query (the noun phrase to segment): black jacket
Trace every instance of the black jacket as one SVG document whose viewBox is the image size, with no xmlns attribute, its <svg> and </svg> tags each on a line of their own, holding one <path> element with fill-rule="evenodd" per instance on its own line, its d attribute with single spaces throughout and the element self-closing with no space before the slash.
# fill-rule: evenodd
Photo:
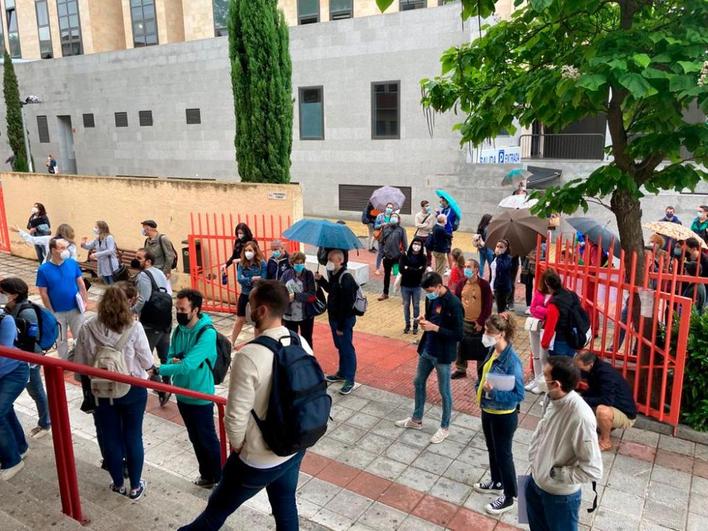
<svg viewBox="0 0 708 531">
<path fill-rule="evenodd" d="M 266 278 L 270 280 L 281 280 L 284 273 L 291 268 L 289 260 L 289 254 L 285 252 L 277 259 L 271 256 L 267 263 L 267 271 Z"/>
<path fill-rule="evenodd" d="M 323 276 L 318 282 L 320 287 L 328 292 L 327 303 L 327 307 L 329 320 L 335 322 L 339 331 L 343 330 L 345 320 L 355 315 L 353 308 L 355 302 L 358 289 L 358 284 L 351 273 L 347 272 L 345 268 L 341 268 L 340 270 L 334 273 L 330 273 L 330 277 L 328 280 Z"/>
<path fill-rule="evenodd" d="M 571 311 L 575 306 L 580 304 L 578 297 L 575 293 L 565 289 L 561 289 L 551 297 L 550 303 L 554 304 L 558 310 L 559 315 L 557 323 L 555 327 L 556 337 L 569 342 L 569 332 L 571 328 Z"/>
<path fill-rule="evenodd" d="M 29 219 L 27 225 L 27 230 L 33 229 L 37 229 L 41 225 L 47 225 L 47 229 L 43 232 L 38 231 L 35 236 L 49 235 L 51 233 L 47 231 L 51 228 L 51 226 L 47 215 L 32 215 Z"/>
<path fill-rule="evenodd" d="M 428 354 L 437 358 L 439 363 L 450 363 L 456 359 L 458 342 L 462 340 L 463 336 L 463 308 L 459 299 L 448 289 L 445 294 L 439 299 L 442 303 L 440 328 L 438 332 L 424 332 L 422 337 L 418 346 L 418 354 L 422 353 L 428 342 L 428 337 L 431 337 L 432 343 L 432 348 L 428 349 Z M 425 319 L 430 321 L 431 301 L 426 298 L 425 309 Z"/>
<path fill-rule="evenodd" d="M 583 373 L 587 377 L 588 389 L 581 394 L 588 405 L 594 409 L 599 405 L 611 406 L 623 412 L 630 419 L 636 418 L 637 410 L 629 384 L 623 377 L 620 372 L 615 369 L 607 362 L 598 358 L 588 373 Z"/>
<path fill-rule="evenodd" d="M 401 275 L 401 287 L 413 288 L 420 287 L 422 278 L 427 265 L 427 259 L 422 248 L 418 254 L 414 254 L 410 246 L 409 247 L 407 254 L 402 254 L 399 261 L 399 271 Z M 413 240 L 420 243 L 420 240 Z"/>
<path fill-rule="evenodd" d="M 441 253 L 448 253 L 450 250 L 451 240 L 450 235 L 446 232 L 445 227 L 440 225 L 436 223 L 431 234 L 431 251 Z"/>
</svg>

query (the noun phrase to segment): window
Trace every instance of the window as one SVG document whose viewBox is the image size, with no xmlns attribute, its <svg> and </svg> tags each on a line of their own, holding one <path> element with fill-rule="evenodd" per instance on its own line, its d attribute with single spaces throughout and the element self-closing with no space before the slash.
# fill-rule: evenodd
<svg viewBox="0 0 708 531">
<path fill-rule="evenodd" d="M 148 127 L 153 125 L 153 120 L 152 111 L 148 110 L 139 111 L 139 125 L 144 127 L 148 125 Z"/>
<path fill-rule="evenodd" d="M 53 56 L 52 42 L 50 32 L 47 0 L 36 0 L 35 5 L 38 30 L 38 34 L 40 49 L 40 56 L 44 59 L 52 58 Z"/>
<path fill-rule="evenodd" d="M 352 18 L 353 12 L 352 0 L 330 0 L 330 20 L 337 20 L 349 18 Z"/>
<path fill-rule="evenodd" d="M 40 143 L 49 143 L 50 141 L 49 131 L 48 124 L 47 115 L 38 115 L 36 119 L 37 119 L 37 124 L 39 140 Z"/>
<path fill-rule="evenodd" d="M 399 8 L 401 12 L 402 11 L 417 9 L 424 8 L 426 7 L 426 0 L 400 0 Z"/>
<path fill-rule="evenodd" d="M 115 119 L 115 126 L 118 127 L 128 127 L 128 117 L 127 112 L 116 112 L 114 113 Z"/>
<path fill-rule="evenodd" d="M 323 90 L 323 87 L 303 87 L 299 89 L 299 114 L 300 136 L 300 140 L 324 140 Z"/>
<path fill-rule="evenodd" d="M 9 48 L 9 52 L 12 58 L 21 58 L 21 52 L 16 9 L 15 0 L 5 0 L 5 4 L 7 25 Z"/>
<path fill-rule="evenodd" d="M 57 9 L 62 51 L 62 56 L 66 57 L 83 54 L 82 41 L 78 7 L 78 0 L 57 0 Z"/>
<path fill-rule="evenodd" d="M 227 21 L 228 17 L 228 12 L 229 0 L 213 0 L 213 14 L 215 37 L 228 35 L 228 25 Z"/>
<path fill-rule="evenodd" d="M 130 0 L 133 36 L 133 43 L 134 47 L 142 47 L 158 44 L 158 39 L 155 8 L 154 0 Z"/>
<path fill-rule="evenodd" d="M 94 114 L 90 113 L 88 114 L 83 114 L 83 124 L 84 128 L 93 128 L 95 127 L 95 123 Z"/>
<path fill-rule="evenodd" d="M 302 25 L 307 24 L 315 23 L 319 22 L 319 0 L 298 0 L 297 4 L 298 14 L 298 24 Z"/>
<path fill-rule="evenodd" d="M 186 122 L 188 125 L 197 124 L 201 124 L 201 117 L 199 108 L 191 108 L 186 110 Z"/>
<path fill-rule="evenodd" d="M 372 83 L 372 139 L 396 139 L 400 138 L 399 122 L 400 122 L 400 81 L 390 81 L 384 82 Z"/>
</svg>

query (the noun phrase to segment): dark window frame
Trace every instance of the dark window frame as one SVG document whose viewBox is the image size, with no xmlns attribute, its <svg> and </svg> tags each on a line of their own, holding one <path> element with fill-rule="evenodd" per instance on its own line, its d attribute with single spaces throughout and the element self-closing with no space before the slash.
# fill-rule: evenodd
<svg viewBox="0 0 708 531">
<path fill-rule="evenodd" d="M 21 47 L 21 42 L 19 32 L 19 25 L 17 7 L 17 2 L 14 0 L 9 0 L 13 3 L 8 7 L 8 0 L 5 0 L 5 22 L 7 26 L 8 52 L 12 58 L 22 58 Z M 13 18 L 16 29 L 11 32 L 11 16 Z M 11 39 L 14 35 L 15 40 Z"/>
<path fill-rule="evenodd" d="M 93 113 L 84 113 L 82 115 L 83 127 L 86 128 L 95 128 L 95 117 Z"/>
<path fill-rule="evenodd" d="M 160 44 L 159 39 L 159 30 L 157 22 L 156 7 L 155 0 L 129 0 L 129 7 L 131 15 L 131 27 L 133 44 L 133 48 L 138 48 L 151 46 Z M 151 20 L 154 22 L 155 28 L 154 34 L 155 38 L 155 43 L 148 43 L 147 40 L 150 34 L 144 32 L 144 23 Z M 137 43 L 136 38 L 136 24 L 143 23 L 142 42 Z M 141 20 L 136 20 L 133 14 L 133 10 L 140 7 L 141 13 Z M 146 6 L 152 8 L 152 17 L 145 17 L 145 11 Z M 140 2 L 140 6 L 133 6 L 134 1 Z"/>
<path fill-rule="evenodd" d="M 40 51 L 40 57 L 43 59 L 50 59 L 54 56 L 51 32 L 51 22 L 49 18 L 48 4 L 49 0 L 35 0 L 35 10 L 38 33 L 38 39 Z M 45 25 L 40 25 L 40 6 L 44 6 L 44 12 L 46 16 L 47 24 Z M 44 27 L 47 29 L 49 36 L 48 41 L 41 38 L 41 31 Z M 48 54 L 42 50 L 43 44 L 48 42 L 49 46 L 49 50 Z"/>
<path fill-rule="evenodd" d="M 197 125 L 201 124 L 201 112 L 200 108 L 185 108 L 185 119 L 187 125 Z"/>
<path fill-rule="evenodd" d="M 212 16 L 214 24 L 214 37 L 227 36 L 228 34 L 228 23 L 223 26 L 217 24 L 216 11 L 216 3 L 222 1 L 226 3 L 227 7 L 227 18 L 228 16 L 228 10 L 229 0 L 212 0 Z"/>
<path fill-rule="evenodd" d="M 57 0 L 57 16 L 59 28 L 60 41 L 60 45 L 62 53 L 62 57 L 66 57 L 79 55 L 83 55 L 83 38 L 81 28 L 81 19 L 78 0 Z M 71 18 L 72 14 L 69 13 L 69 4 L 75 5 L 76 9 L 77 26 L 71 25 Z M 63 31 L 68 31 L 69 38 L 69 42 L 64 42 L 62 35 Z M 77 37 L 78 49 L 74 54 L 74 37 Z M 60 6 L 64 6 L 66 12 L 65 16 L 60 14 Z M 62 28 L 62 19 L 66 20 L 67 28 Z"/>
<path fill-rule="evenodd" d="M 304 18 L 302 14 L 301 16 L 301 10 L 300 8 L 302 0 L 297 0 L 297 7 L 296 5 L 297 13 L 297 17 L 298 25 L 304 25 L 308 24 L 317 23 L 321 21 L 321 8 L 320 1 L 316 0 L 317 2 L 317 11 L 315 21 L 310 19 L 316 15 L 310 14 L 306 14 Z M 306 21 L 303 23 L 303 17 Z"/>
<path fill-rule="evenodd" d="M 51 143 L 49 131 L 48 115 L 37 115 L 36 117 L 38 133 L 39 143 Z"/>
<path fill-rule="evenodd" d="M 298 87 L 298 111 L 299 133 L 299 139 L 303 141 L 321 141 L 325 140 L 325 124 L 324 101 L 324 90 L 323 85 L 318 85 L 316 86 L 310 86 Z M 304 93 L 307 90 L 318 90 L 320 97 L 320 105 L 322 110 L 321 115 L 321 130 L 322 132 L 321 137 L 303 137 L 302 123 L 302 111 L 301 113 Z"/>
<path fill-rule="evenodd" d="M 329 17 L 331 21 L 336 20 L 341 20 L 355 17 L 354 16 L 354 4 L 353 0 L 349 0 L 349 6 L 348 15 L 341 15 L 346 12 L 344 10 L 334 11 L 332 8 L 333 0 L 330 0 L 329 7 Z"/>
<path fill-rule="evenodd" d="M 128 112 L 114 112 L 114 119 L 116 128 L 125 128 L 129 127 Z"/>
<path fill-rule="evenodd" d="M 399 11 L 406 11 L 427 8 L 427 0 L 399 0 Z"/>
<path fill-rule="evenodd" d="M 152 110 L 138 110 L 139 127 L 152 127 L 154 124 Z"/>
<path fill-rule="evenodd" d="M 380 140 L 401 139 L 401 80 L 390 80 L 388 81 L 381 81 L 371 82 L 371 140 Z M 376 103 L 376 87 L 382 85 L 390 85 L 395 83 L 397 87 L 396 97 L 397 96 L 396 108 L 397 114 L 396 118 L 397 128 L 397 135 L 378 135 L 376 132 L 376 112 L 377 108 Z"/>
</svg>

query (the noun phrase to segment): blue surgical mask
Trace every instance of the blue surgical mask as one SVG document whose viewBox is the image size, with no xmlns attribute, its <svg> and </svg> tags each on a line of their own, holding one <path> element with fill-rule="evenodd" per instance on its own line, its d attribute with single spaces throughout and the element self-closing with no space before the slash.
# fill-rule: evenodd
<svg viewBox="0 0 708 531">
<path fill-rule="evenodd" d="M 272 254 L 273 258 L 279 258 L 281 255 L 281 251 L 279 250 L 274 250 Z"/>
<path fill-rule="evenodd" d="M 296 273 L 301 273 L 303 272 L 305 268 L 305 264 L 295 264 L 294 263 L 293 268 Z"/>
<path fill-rule="evenodd" d="M 430 300 L 432 301 L 438 298 L 440 296 L 436 293 L 438 292 L 426 292 L 426 297 Z"/>
<path fill-rule="evenodd" d="M 429 205 L 425 207 L 425 211 L 428 213 L 430 213 L 432 211 L 432 207 Z"/>
<path fill-rule="evenodd" d="M 464 276 L 467 278 L 472 278 L 473 276 L 473 270 L 470 268 L 465 268 L 464 271 Z"/>
<path fill-rule="evenodd" d="M 388 206 L 385 210 L 385 213 L 389 215 L 393 212 L 393 209 L 389 207 Z"/>
</svg>

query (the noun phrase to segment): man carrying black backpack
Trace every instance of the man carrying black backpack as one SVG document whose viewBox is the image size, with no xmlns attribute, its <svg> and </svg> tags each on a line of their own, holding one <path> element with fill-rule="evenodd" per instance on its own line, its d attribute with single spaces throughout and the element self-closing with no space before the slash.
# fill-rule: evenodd
<svg viewBox="0 0 708 531">
<path fill-rule="evenodd" d="M 135 265 L 140 271 L 136 277 L 136 285 L 138 293 L 138 298 L 132 309 L 139 317 L 145 331 L 151 351 L 156 350 L 161 363 L 166 363 L 169 349 L 172 318 L 172 299 L 169 293 L 169 284 L 164 272 L 154 266 L 155 256 L 151 251 L 141 248 L 136 253 Z M 158 392 L 160 405 L 164 407 L 171 397 L 171 393 Z M 167 384 L 171 384 L 171 378 L 165 375 L 158 379 Z"/>
<path fill-rule="evenodd" d="M 233 450 L 223 469 L 221 480 L 210 497 L 206 509 L 194 522 L 179 529 L 186 530 L 220 529 L 230 514 L 265 487 L 270 500 L 277 530 L 298 529 L 298 516 L 295 496 L 300 466 L 306 450 L 325 432 L 331 404 L 323 374 L 306 341 L 282 325 L 282 318 L 289 305 L 288 291 L 281 282 L 268 280 L 259 283 L 251 292 L 249 298 L 256 339 L 243 347 L 233 360 L 225 419 L 227 436 Z M 309 387 L 298 388 L 298 383 L 306 382 Z M 300 398 L 296 401 L 293 397 L 296 393 Z M 305 429 L 314 426 L 318 429 Z"/>
</svg>

